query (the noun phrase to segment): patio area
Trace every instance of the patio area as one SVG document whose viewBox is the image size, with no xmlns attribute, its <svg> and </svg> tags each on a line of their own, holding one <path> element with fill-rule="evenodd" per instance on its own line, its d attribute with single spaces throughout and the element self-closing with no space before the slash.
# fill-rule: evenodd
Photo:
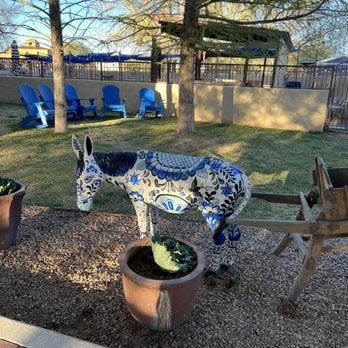
<svg viewBox="0 0 348 348">
<path fill-rule="evenodd" d="M 313 279 L 300 298 L 294 316 L 285 316 L 278 313 L 277 307 L 281 298 L 285 297 L 300 267 L 296 252 L 290 248 L 282 257 L 271 256 L 270 252 L 279 241 L 280 236 L 263 229 L 242 227 L 242 237 L 238 245 L 233 268 L 223 275 L 231 280 L 230 287 L 220 278 L 215 289 L 203 284 L 192 314 L 188 321 L 173 332 L 165 333 L 150 332 L 139 325 L 128 312 L 123 296 L 118 260 L 120 252 L 126 244 L 137 238 L 137 226 L 135 217 L 116 214 L 86 213 L 33 206 L 26 206 L 16 245 L 5 252 L 0 252 L 0 291 L 5 295 L 0 298 L 1 315 L 108 347 L 173 347 L 270 346 L 291 347 L 295 346 L 336 347 L 346 346 L 348 337 L 346 322 L 348 307 L 345 301 L 348 284 L 346 254 L 323 255 Z M 204 223 L 173 220 L 161 218 L 158 229 L 171 235 L 190 239 L 209 256 L 210 236 Z"/>
</svg>

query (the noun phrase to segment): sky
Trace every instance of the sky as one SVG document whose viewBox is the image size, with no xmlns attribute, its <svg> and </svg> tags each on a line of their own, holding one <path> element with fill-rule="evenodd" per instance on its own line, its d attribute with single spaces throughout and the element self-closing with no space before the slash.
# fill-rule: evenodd
<svg viewBox="0 0 348 348">
<path fill-rule="evenodd" d="M 34 37 L 39 41 L 41 45 L 48 47 L 50 46 L 49 28 L 42 23 L 32 20 L 33 16 L 28 11 L 28 7 L 23 7 L 16 19 L 16 23 L 25 23 L 26 26 L 31 26 L 35 28 L 37 32 L 34 32 L 23 26 L 20 26 L 17 32 L 18 34 L 15 38 L 19 44 L 23 43 L 28 37 Z M 103 53 L 108 52 L 121 52 L 125 54 L 143 53 L 143 48 L 142 50 L 130 42 L 125 41 L 110 45 L 106 45 L 98 44 L 96 40 L 86 39 L 80 40 L 80 42 L 91 48 L 93 52 L 99 52 Z M 82 35 L 86 38 L 93 36 L 99 38 L 107 38 L 110 33 L 117 30 L 117 25 L 105 22 L 92 23 L 90 28 Z M 91 14 L 93 14 L 93 6 L 96 2 L 91 1 L 91 6 L 87 7 L 76 6 L 77 0 L 61 0 L 61 8 L 69 4 L 70 13 L 76 13 L 83 18 L 87 17 Z M 74 31 L 69 27 L 64 29 L 63 33 L 65 38 L 74 36 Z M 31 0 L 36 5 L 42 7 L 44 3 L 48 4 L 46 0 Z M 118 15 L 121 13 L 120 8 L 117 8 L 109 12 L 114 15 Z M 62 14 L 62 21 L 64 22 L 71 19 L 68 14 Z M 348 42 L 346 39 L 346 44 L 344 50 L 348 56 Z M 14 3 L 10 0 L 3 0 L 8 3 Z M 88 20 L 84 22 L 88 25 Z M 100 6 L 100 2 L 99 4 L 95 6 Z M 151 52 L 145 52 L 149 54 Z"/>
<path fill-rule="evenodd" d="M 111 25 L 109 22 L 93 21 L 84 20 L 83 24 L 77 34 L 77 36 L 82 36 L 86 39 L 77 39 L 83 44 L 88 47 L 94 52 L 106 53 L 107 52 L 121 52 L 125 54 L 136 53 L 137 48 L 132 44 L 125 42 L 114 44 L 105 45 L 100 43 L 100 38 L 105 39 L 117 28 L 115 24 Z M 15 19 L 16 23 L 19 24 L 16 34 L 10 40 L 15 39 L 20 46 L 27 38 L 32 37 L 38 40 L 41 45 L 46 47 L 50 47 L 50 41 L 48 21 L 48 17 L 45 15 L 45 20 L 41 22 L 35 19 L 32 13 L 33 9 L 26 7 L 22 7 Z M 95 10 L 90 6 L 87 8 L 72 4 L 78 1 L 70 0 L 63 0 L 61 3 L 61 10 L 67 5 L 72 5 L 69 9 L 71 13 L 77 13 L 81 18 L 85 18 L 95 14 Z M 73 28 L 68 26 L 63 31 L 64 40 L 68 40 L 73 37 L 76 37 L 76 32 Z M 62 14 L 62 21 L 63 23 L 72 19 L 72 17 L 67 13 Z M 34 0 L 34 4 L 42 7 L 45 1 L 41 1 Z M 119 9 L 113 11 L 113 15 L 121 14 L 120 13 Z M 76 25 L 80 25 L 81 21 L 75 21 Z M 89 27 L 85 30 L 81 30 L 81 29 Z M 4 0 L 10 3 L 10 0 Z M 93 1 L 89 2 L 93 5 Z M 77 19 L 75 15 L 73 19 Z M 110 10 L 108 13 L 112 13 Z M 35 30 L 30 30 L 31 28 Z"/>
</svg>

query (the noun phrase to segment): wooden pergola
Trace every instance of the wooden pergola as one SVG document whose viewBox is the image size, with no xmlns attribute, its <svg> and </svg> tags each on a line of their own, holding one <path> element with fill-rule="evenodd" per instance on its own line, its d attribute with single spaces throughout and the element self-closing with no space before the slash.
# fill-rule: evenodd
<svg viewBox="0 0 348 348">
<path fill-rule="evenodd" d="M 264 76 L 268 58 L 274 59 L 274 67 L 273 75 L 275 75 L 275 67 L 279 57 L 280 51 L 285 49 L 289 53 L 295 50 L 288 32 L 279 30 L 252 26 L 245 26 L 234 24 L 217 23 L 216 21 L 200 20 L 199 25 L 200 38 L 196 45 L 197 51 L 196 55 L 195 74 L 196 80 L 200 80 L 200 73 L 202 61 L 207 58 L 212 57 L 222 57 L 245 58 L 243 82 L 246 83 L 249 60 L 257 58 L 264 58 L 264 63 L 263 76 Z M 162 33 L 168 34 L 176 37 L 180 37 L 183 30 L 183 16 L 162 15 L 157 18 Z"/>
</svg>

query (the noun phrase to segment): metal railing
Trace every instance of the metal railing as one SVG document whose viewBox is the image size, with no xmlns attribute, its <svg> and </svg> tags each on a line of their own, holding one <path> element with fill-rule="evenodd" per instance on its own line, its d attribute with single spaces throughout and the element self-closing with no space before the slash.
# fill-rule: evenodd
<svg viewBox="0 0 348 348">
<path fill-rule="evenodd" d="M 249 86 L 272 87 L 287 87 L 296 86 L 299 88 L 322 89 L 329 89 L 333 78 L 337 79 L 342 77 L 342 73 L 337 74 L 333 67 L 300 66 L 264 65 L 222 64 L 202 63 L 198 72 L 196 71 L 196 80 L 209 83 L 237 85 L 241 84 Z M 151 62 L 125 61 L 127 62 L 102 62 L 74 63 L 68 62 L 64 64 L 64 70 L 66 78 L 81 79 L 151 82 Z M 20 59 L 20 75 L 30 77 L 41 77 L 52 78 L 52 63 L 38 60 L 34 60 Z M 158 75 L 157 80 L 169 83 L 177 83 L 179 79 L 179 62 L 164 61 L 157 64 Z M 0 61 L 0 75 L 7 76 L 12 76 L 11 70 L 12 62 L 9 58 L 2 58 Z"/>
<path fill-rule="evenodd" d="M 331 77 L 331 81 L 329 91 L 327 114 L 325 125 L 327 129 L 335 131 L 341 131 L 348 132 L 348 65 L 340 65 L 335 67 L 333 73 Z"/>
<path fill-rule="evenodd" d="M 313 65 L 305 66 L 266 65 L 222 64 L 203 63 L 195 69 L 196 82 L 237 86 L 315 89 L 322 89 L 329 90 L 328 107 L 326 122 L 326 128 L 331 129 L 348 130 L 348 65 L 335 66 L 317 66 Z M 99 62 L 77 63 L 68 62 L 64 63 L 65 78 L 100 80 L 150 82 L 153 77 L 151 73 L 152 62 L 128 61 L 124 62 Z M 52 78 L 52 63 L 41 60 L 20 59 L 20 69 L 16 69 L 20 76 L 33 77 Z M 174 61 L 161 61 L 155 68 L 157 77 L 155 81 L 161 81 L 169 83 L 179 83 L 179 63 Z M 0 58 L 0 76 L 13 76 L 12 67 L 12 60 L 8 58 Z"/>
<path fill-rule="evenodd" d="M 234 85 L 240 85 L 266 87 L 291 87 L 315 89 L 330 89 L 333 78 L 341 78 L 341 75 L 336 75 L 333 67 L 264 65 L 222 64 L 202 63 L 199 70 L 196 69 L 196 80 L 207 83 L 212 83 Z M 127 62 L 100 62 L 78 63 L 65 62 L 64 67 L 65 77 L 75 79 L 151 82 L 151 62 L 125 61 Z M 38 60 L 34 60 L 20 59 L 20 76 L 52 78 L 52 63 Z M 158 73 L 157 80 L 169 83 L 177 83 L 179 79 L 179 62 L 164 61 L 156 64 Z M 2 58 L 0 61 L 0 75 L 7 76 L 12 76 L 11 69 L 12 63 L 10 58 Z"/>
</svg>

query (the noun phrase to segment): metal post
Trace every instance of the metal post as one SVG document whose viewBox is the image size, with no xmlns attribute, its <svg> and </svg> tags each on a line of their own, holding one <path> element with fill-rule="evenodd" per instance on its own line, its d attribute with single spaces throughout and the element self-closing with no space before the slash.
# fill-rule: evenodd
<svg viewBox="0 0 348 348">
<path fill-rule="evenodd" d="M 277 63 L 277 56 L 275 56 L 273 64 L 273 69 L 272 74 L 271 83 L 270 87 L 273 88 L 274 86 L 276 73 Z"/>
<path fill-rule="evenodd" d="M 264 87 L 265 71 L 267 63 L 267 57 L 265 57 L 264 60 L 262 74 L 261 81 L 261 85 L 262 89 Z"/>
<path fill-rule="evenodd" d="M 44 61 L 40 60 L 40 75 L 43 79 L 44 75 L 44 69 L 43 62 Z"/>
<path fill-rule="evenodd" d="M 167 79 L 166 77 L 167 84 L 170 83 L 170 72 L 171 64 L 168 60 L 167 62 Z"/>
<path fill-rule="evenodd" d="M 100 80 L 103 80 L 103 68 L 102 61 L 98 62 L 100 63 Z"/>
<path fill-rule="evenodd" d="M 249 62 L 249 58 L 245 58 L 245 62 L 244 66 L 243 75 L 242 85 L 245 86 L 247 85 L 247 78 L 248 72 Z"/>
<path fill-rule="evenodd" d="M 203 56 L 202 51 L 198 50 L 196 50 L 194 67 L 195 71 L 195 80 L 201 80 L 201 70 L 202 60 Z"/>
<path fill-rule="evenodd" d="M 178 82 L 177 69 L 177 63 L 175 62 L 171 63 L 173 64 L 172 67 L 172 82 L 175 83 L 173 82 Z"/>
<path fill-rule="evenodd" d="M 317 66 L 315 62 L 314 69 L 314 73 L 312 87 L 310 88 L 315 89 L 316 81 L 316 76 Z"/>
<path fill-rule="evenodd" d="M 335 72 L 335 68 L 334 66 L 330 67 L 332 68 L 331 76 L 330 80 L 329 93 L 327 101 L 327 107 L 326 118 L 324 126 L 324 130 L 329 128 L 329 123 L 331 120 L 330 110 L 330 106 L 332 105 L 334 97 L 334 92 L 333 88 L 334 82 L 333 84 Z"/>
</svg>

